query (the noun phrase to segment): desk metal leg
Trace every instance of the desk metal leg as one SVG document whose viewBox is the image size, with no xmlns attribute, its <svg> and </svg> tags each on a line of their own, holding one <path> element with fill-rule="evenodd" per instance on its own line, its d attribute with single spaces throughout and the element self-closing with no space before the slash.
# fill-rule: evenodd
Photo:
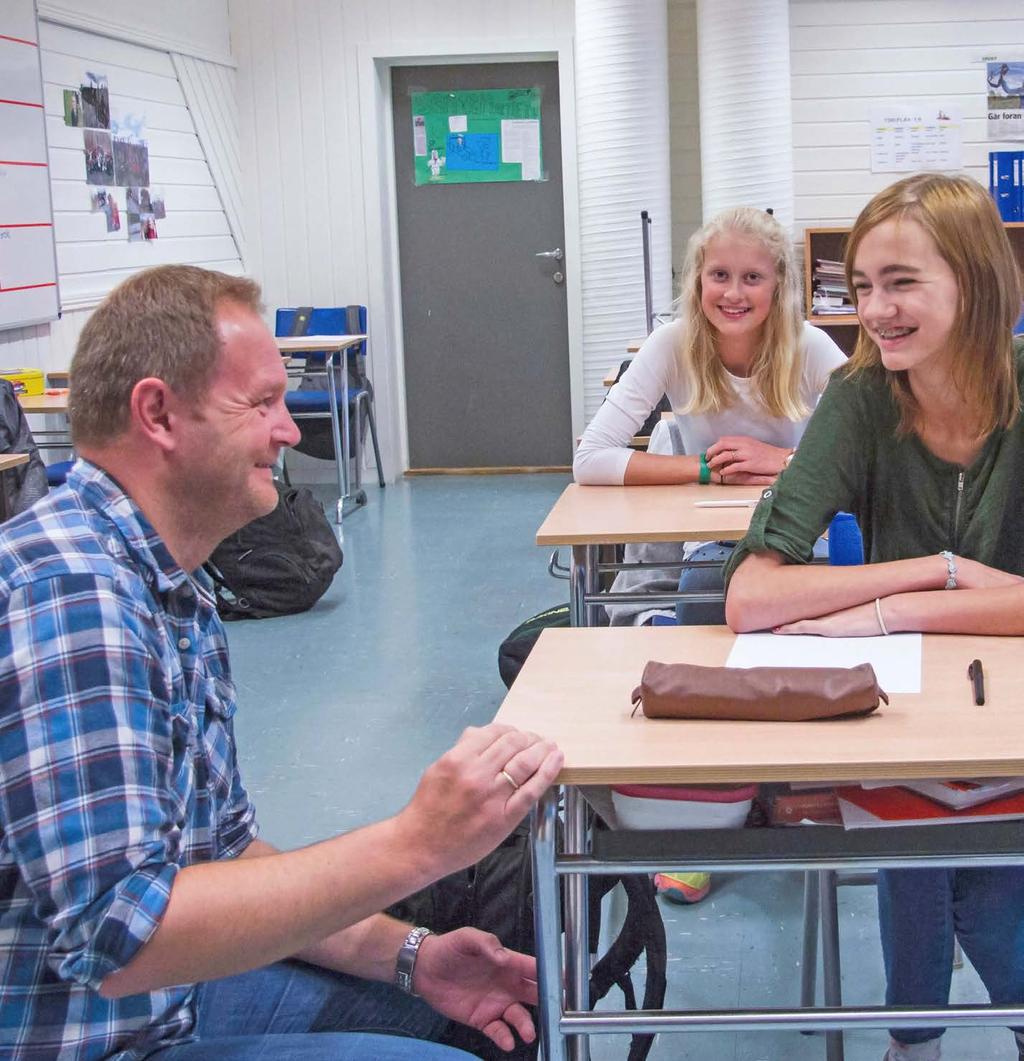
<svg viewBox="0 0 1024 1061">
<path fill-rule="evenodd" d="M 597 625 L 597 609 L 602 605 L 591 605 L 586 602 L 587 596 L 596 594 L 599 583 L 598 563 L 599 559 L 599 547 L 595 545 L 572 545 L 571 550 L 570 583 L 570 623 L 574 626 L 588 626 Z"/>
<path fill-rule="evenodd" d="M 583 874 L 571 874 L 566 877 L 566 914 L 565 937 L 567 978 L 566 991 L 569 1008 L 582 1012 L 589 1011 L 589 979 L 590 975 L 588 877 Z M 590 854 L 587 805 L 579 789 L 573 785 L 566 788 L 565 809 L 565 854 Z M 568 1056 L 575 1061 L 589 1061 L 589 1039 L 585 1036 L 575 1036 L 568 1041 Z"/>
<path fill-rule="evenodd" d="M 810 1008 L 815 1004 L 818 941 L 820 917 L 819 889 L 818 874 L 813 871 L 804 871 L 803 927 L 800 1004 L 802 1008 Z"/>
<path fill-rule="evenodd" d="M 562 1011 L 561 942 L 561 907 L 558 878 L 555 869 L 558 804 L 558 787 L 551 787 L 541 798 L 531 815 L 531 846 L 534 889 L 534 918 L 539 1000 L 538 1013 L 539 1032 L 544 1061 L 566 1061 L 565 1042 L 559 1030 Z"/>
<path fill-rule="evenodd" d="M 580 627 L 586 625 L 585 607 L 583 602 L 586 589 L 586 546 L 572 545 L 571 550 L 569 582 L 570 586 L 570 624 L 575 627 Z"/>
<path fill-rule="evenodd" d="M 823 998 L 825 1007 L 840 1007 L 842 1002 L 837 900 L 836 870 L 820 870 L 818 874 L 822 940 L 823 976 Z M 827 1031 L 826 1036 L 826 1061 L 844 1061 L 843 1031 Z"/>
<path fill-rule="evenodd" d="M 348 398 L 347 369 L 343 374 L 343 395 L 346 403 L 343 425 L 339 422 L 339 416 L 335 370 L 335 359 L 338 355 L 334 350 L 327 354 L 325 365 L 327 380 L 332 430 L 332 439 L 335 453 L 339 495 L 336 510 L 336 522 L 340 525 L 343 519 L 343 507 L 348 495 L 348 469 L 349 451 L 347 402 Z"/>
</svg>

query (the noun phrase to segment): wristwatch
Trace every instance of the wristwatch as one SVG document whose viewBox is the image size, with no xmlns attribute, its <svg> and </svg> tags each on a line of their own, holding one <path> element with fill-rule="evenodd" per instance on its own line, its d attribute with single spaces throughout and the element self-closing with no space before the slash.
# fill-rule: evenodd
<svg viewBox="0 0 1024 1061">
<path fill-rule="evenodd" d="M 420 946 L 425 938 L 433 932 L 428 928 L 420 926 L 414 928 L 409 932 L 401 946 L 397 955 L 394 982 L 401 990 L 408 994 L 413 995 L 413 975 Z"/>
</svg>

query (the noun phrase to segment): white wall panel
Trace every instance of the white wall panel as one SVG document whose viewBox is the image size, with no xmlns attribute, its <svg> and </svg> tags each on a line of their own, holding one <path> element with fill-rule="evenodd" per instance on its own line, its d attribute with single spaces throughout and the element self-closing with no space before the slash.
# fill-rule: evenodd
<svg viewBox="0 0 1024 1061">
<path fill-rule="evenodd" d="M 89 31 L 98 37 L 134 41 L 159 51 L 173 51 L 220 63 L 231 64 L 229 19 L 226 0 L 174 0 L 170 2 L 149 0 L 36 0 L 40 18 L 55 24 L 69 25 Z"/>
<path fill-rule="evenodd" d="M 241 169 L 235 75 L 233 68 L 182 55 L 172 55 L 171 58 L 198 134 L 187 143 L 183 134 L 166 133 L 160 144 L 178 135 L 180 142 L 174 141 L 177 158 L 206 158 L 224 210 L 224 215 L 244 261 L 242 220 Z"/>
<path fill-rule="evenodd" d="M 429 51 L 440 41 L 503 40 L 573 37 L 573 0 L 351 0 L 230 0 L 232 47 L 237 64 L 247 270 L 262 284 L 267 307 L 301 304 L 369 304 L 371 337 L 368 368 L 377 385 L 378 417 L 386 463 L 392 468 L 397 457 L 399 408 L 388 398 L 387 373 L 397 371 L 394 352 L 381 339 L 386 306 L 371 297 L 372 282 L 367 259 L 368 230 L 378 230 L 380 220 L 366 216 L 382 189 L 365 185 L 363 132 L 360 104 L 359 51 L 368 44 L 406 56 L 419 44 Z M 333 474 L 328 462 L 315 462 L 326 477 Z M 315 475 L 313 467 L 303 466 L 302 477 Z"/>
<path fill-rule="evenodd" d="M 701 172 L 696 5 L 695 0 L 668 0 L 668 32 L 671 209 L 672 217 L 672 240 L 673 296 L 678 293 L 678 281 L 689 237 L 702 224 Z"/>
<path fill-rule="evenodd" d="M 840 0 L 790 0 L 790 24 L 796 228 L 849 224 L 874 193 L 896 180 L 901 174 L 870 173 L 870 108 L 876 103 L 903 101 L 934 105 L 953 103 L 963 112 L 963 169 L 986 184 L 988 151 L 1008 145 L 986 139 L 984 66 L 978 61 L 983 54 L 1024 55 L 1024 20 L 1020 4 L 1011 0 Z"/>
</svg>

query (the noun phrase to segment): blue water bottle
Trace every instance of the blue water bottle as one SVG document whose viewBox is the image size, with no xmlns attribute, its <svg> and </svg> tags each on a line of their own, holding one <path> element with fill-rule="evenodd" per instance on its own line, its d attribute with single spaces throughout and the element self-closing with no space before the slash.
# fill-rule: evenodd
<svg viewBox="0 0 1024 1061">
<path fill-rule="evenodd" d="M 845 512 L 837 512 L 830 524 L 828 533 L 829 551 L 829 564 L 834 565 L 859 565 L 864 563 L 863 541 L 860 529 L 853 514 Z"/>
</svg>

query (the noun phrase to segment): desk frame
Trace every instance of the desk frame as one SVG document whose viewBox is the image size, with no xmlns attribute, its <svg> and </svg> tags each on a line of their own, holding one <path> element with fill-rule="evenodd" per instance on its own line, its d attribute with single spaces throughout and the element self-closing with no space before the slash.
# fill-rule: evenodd
<svg viewBox="0 0 1024 1061">
<path fill-rule="evenodd" d="M 667 871 L 860 870 L 871 868 L 920 868 L 1024 865 L 1020 821 L 937 827 L 933 826 L 847 831 L 828 827 L 772 828 L 727 831 L 651 832 L 622 831 L 600 834 L 599 851 L 587 827 L 587 808 L 578 788 L 566 786 L 564 851 L 559 854 L 555 840 L 560 791 L 550 788 L 532 813 L 531 826 L 541 1039 L 545 1061 L 585 1061 L 590 1055 L 586 1036 L 597 1033 L 640 1033 L 761 1030 L 837 1031 L 857 1029 L 913 1028 L 931 1025 L 953 1027 L 1022 1024 L 1024 1006 L 967 1005 L 930 1008 L 838 1007 L 704 1011 L 589 1011 L 589 975 L 587 876 L 610 873 L 651 873 Z M 565 1006 L 561 995 L 561 908 L 558 879 L 566 875 L 565 974 Z M 831 1040 L 827 1055 L 842 1057 L 842 1046 Z"/>
<path fill-rule="evenodd" d="M 590 836 L 581 786 L 625 783 L 676 784 L 784 780 L 854 782 L 874 778 L 975 777 L 1024 774 L 1024 740 L 1018 723 L 1024 680 L 1017 663 L 1024 638 L 971 635 L 924 635 L 921 692 L 892 694 L 890 704 L 866 718 L 834 723 L 745 723 L 647 720 L 630 716 L 630 692 L 647 660 L 724 665 L 735 636 L 724 627 L 544 631 L 498 713 L 496 720 L 540 733 L 561 744 L 567 758 L 559 781 L 565 788 L 565 823 L 561 850 L 556 849 L 557 788 L 547 792 L 534 812 L 531 826 L 541 1031 L 547 1061 L 585 1061 L 588 1034 L 701 1030 L 827 1030 L 935 1026 L 1022 1025 L 1024 1005 L 886 1009 L 879 1007 L 840 1008 L 838 995 L 826 984 L 825 1007 L 697 1012 L 588 1012 L 587 876 L 606 872 L 647 873 L 669 869 L 835 871 L 844 869 L 1024 865 L 1024 821 L 844 831 L 827 827 L 676 832 L 600 831 Z M 991 686 L 985 707 L 973 705 L 965 663 L 983 657 Z M 560 878 L 565 876 L 565 976 L 563 997 Z M 825 1036 L 830 1061 L 842 1057 L 840 1036 Z"/>
<path fill-rule="evenodd" d="M 339 497 L 336 507 L 336 524 L 342 526 L 345 502 L 350 498 L 349 470 L 350 446 L 348 367 L 346 353 L 351 347 L 356 346 L 367 338 L 363 333 L 354 335 L 279 337 L 275 339 L 279 351 L 284 355 L 318 353 L 325 353 L 324 370 L 327 376 L 331 426 L 335 455 Z M 341 371 L 342 393 L 345 415 L 340 417 L 337 391 L 336 366 L 338 357 L 342 357 Z M 323 419 L 323 413 L 291 414 L 293 419 Z M 364 496 L 359 504 L 366 503 Z"/>
<path fill-rule="evenodd" d="M 571 562 L 569 571 L 570 593 L 570 625 L 583 627 L 600 625 L 600 610 L 609 604 L 641 604 L 652 607 L 674 605 L 681 602 L 695 603 L 722 603 L 725 595 L 720 592 L 702 592 L 668 591 L 662 593 L 648 592 L 621 592 L 600 589 L 601 575 L 627 570 L 685 570 L 704 567 L 721 568 L 722 564 L 717 561 L 681 561 L 674 563 L 655 562 L 649 563 L 625 563 L 600 560 L 600 550 L 608 546 L 590 545 L 573 545 L 571 549 Z"/>
<path fill-rule="evenodd" d="M 721 565 L 711 561 L 682 561 L 678 563 L 621 564 L 602 557 L 601 550 L 615 545 L 653 541 L 695 541 L 738 540 L 746 531 L 754 507 L 696 508 L 694 500 L 751 500 L 759 497 L 761 488 L 688 484 L 680 486 L 583 486 L 571 483 L 562 493 L 536 534 L 538 546 L 570 546 L 570 621 L 573 626 L 599 626 L 600 608 L 609 603 L 641 603 L 656 606 L 680 603 L 721 603 L 722 593 L 671 592 L 632 594 L 601 590 L 601 575 L 622 570 L 658 570 Z"/>
</svg>

